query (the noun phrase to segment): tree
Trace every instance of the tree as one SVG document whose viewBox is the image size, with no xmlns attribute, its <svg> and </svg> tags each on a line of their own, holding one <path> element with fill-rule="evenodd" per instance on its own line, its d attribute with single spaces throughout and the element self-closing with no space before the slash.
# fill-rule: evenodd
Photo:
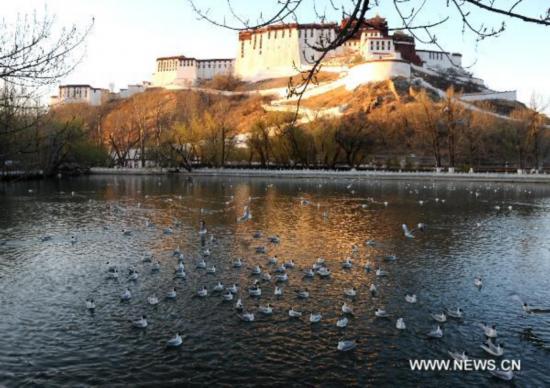
<svg viewBox="0 0 550 388">
<path fill-rule="evenodd" d="M 546 149 L 545 139 L 546 119 L 542 112 L 545 108 L 544 104 L 534 95 L 531 98 L 530 107 L 517 109 L 510 113 L 511 119 L 516 121 L 513 124 L 517 138 L 516 141 L 518 153 L 522 155 L 522 162 L 528 155 L 532 161 L 533 168 L 537 170 L 542 167 L 541 162 L 547 150 Z M 524 166 L 519 167 L 524 169 Z"/>
<path fill-rule="evenodd" d="M 441 111 L 424 90 L 416 95 L 415 109 L 410 112 L 414 114 L 412 118 L 416 132 L 420 138 L 428 142 L 433 156 L 436 168 L 442 168 L 442 154 L 443 128 L 441 122 Z"/>
<path fill-rule="evenodd" d="M 456 160 L 456 147 L 462 128 L 466 125 L 467 115 L 466 110 L 460 100 L 460 96 L 455 93 L 453 85 L 447 89 L 445 96 L 442 101 L 442 125 L 445 127 L 449 163 L 449 167 L 454 168 Z"/>
<path fill-rule="evenodd" d="M 79 62 L 83 54 L 83 44 L 93 24 L 93 21 L 81 31 L 74 25 L 68 28 L 57 29 L 54 17 L 45 12 L 41 17 L 36 11 L 33 15 L 18 16 L 11 25 L 5 18 L 0 21 L 0 166 L 4 166 L 7 161 L 14 159 L 18 162 L 27 162 L 27 168 L 40 168 L 39 158 L 28 158 L 39 151 L 39 138 L 36 132 L 46 112 L 41 106 L 39 100 L 41 87 L 53 84 L 72 71 Z"/>
<path fill-rule="evenodd" d="M 374 125 L 369 120 L 365 112 L 360 112 L 341 121 L 335 134 L 335 140 L 344 152 L 347 164 L 352 168 L 358 167 L 364 160 L 367 154 L 368 148 L 374 144 L 372 134 L 374 131 Z"/>
<path fill-rule="evenodd" d="M 247 141 L 247 145 L 251 151 L 251 159 L 255 153 L 258 156 L 261 166 L 265 167 L 269 164 L 270 160 L 271 149 L 270 134 L 270 129 L 266 120 L 261 119 L 254 122 L 248 134 Z"/>
<path fill-rule="evenodd" d="M 342 150 L 336 140 L 336 136 L 339 125 L 339 119 L 330 119 L 322 118 L 314 121 L 310 124 L 311 130 L 314 140 L 317 158 L 317 164 L 327 167 L 334 168 L 337 163 Z"/>
</svg>

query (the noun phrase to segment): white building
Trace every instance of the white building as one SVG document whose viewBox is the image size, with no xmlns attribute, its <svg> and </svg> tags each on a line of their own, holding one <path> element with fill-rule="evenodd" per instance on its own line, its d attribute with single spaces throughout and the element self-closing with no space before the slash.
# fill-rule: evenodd
<svg viewBox="0 0 550 388">
<path fill-rule="evenodd" d="M 186 88 L 197 85 L 199 81 L 212 79 L 215 75 L 232 75 L 234 70 L 234 59 L 199 59 L 182 56 L 156 58 L 156 70 L 154 74 L 151 86 L 172 89 Z"/>
<path fill-rule="evenodd" d="M 290 76 L 306 69 L 319 58 L 320 53 L 313 46 L 320 46 L 333 40 L 348 22 L 345 18 L 339 25 L 335 23 L 317 24 L 283 24 L 267 26 L 263 28 L 239 32 L 239 47 L 235 64 L 235 72 L 237 76 L 247 81 Z M 376 62 L 383 62 L 383 64 L 373 65 L 367 73 L 372 73 L 372 81 L 385 77 L 392 76 L 393 69 L 400 69 L 394 76 L 408 74 L 403 63 L 429 67 L 438 70 L 461 66 L 461 54 L 449 54 L 453 62 L 442 52 L 422 50 L 416 51 L 414 38 L 402 32 L 396 32 L 390 36 L 386 19 L 376 15 L 376 17 L 365 20 L 355 35 L 341 46 L 329 52 L 324 59 L 344 57 L 353 58 L 359 55 L 363 63 Z"/>
<path fill-rule="evenodd" d="M 54 106 L 59 104 L 76 103 L 85 103 L 94 106 L 99 106 L 108 99 L 109 94 L 109 90 L 100 88 L 95 88 L 86 84 L 74 84 L 70 85 L 59 85 L 59 92 L 58 96 L 52 96 L 50 99 L 50 106 Z"/>
<path fill-rule="evenodd" d="M 444 70 L 450 68 L 462 68 L 462 55 L 459 53 L 454 53 L 437 51 L 425 50 L 416 50 L 416 54 L 419 56 L 423 63 L 424 67 L 435 70 Z"/>
<path fill-rule="evenodd" d="M 145 81 L 141 84 L 131 84 L 126 87 L 128 88 L 121 88 L 119 92 L 120 93 L 115 94 L 114 98 L 128 98 L 138 93 L 144 92 L 148 87 L 151 87 L 151 83 L 147 81 Z"/>
</svg>

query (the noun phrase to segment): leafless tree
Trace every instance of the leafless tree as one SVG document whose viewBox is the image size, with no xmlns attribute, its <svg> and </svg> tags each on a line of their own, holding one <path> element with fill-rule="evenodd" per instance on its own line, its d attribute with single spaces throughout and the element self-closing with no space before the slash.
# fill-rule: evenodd
<svg viewBox="0 0 550 388">
<path fill-rule="evenodd" d="M 82 29 L 75 25 L 58 29 L 56 25 L 56 18 L 45 11 L 43 15 L 39 15 L 36 11 L 31 15 L 21 15 L 17 17 L 13 25 L 4 19 L 0 21 L 0 80 L 4 84 L 12 84 L 26 87 L 27 89 L 56 83 L 60 79 L 70 73 L 80 61 L 83 55 L 83 44 L 93 25 L 93 20 Z"/>
</svg>

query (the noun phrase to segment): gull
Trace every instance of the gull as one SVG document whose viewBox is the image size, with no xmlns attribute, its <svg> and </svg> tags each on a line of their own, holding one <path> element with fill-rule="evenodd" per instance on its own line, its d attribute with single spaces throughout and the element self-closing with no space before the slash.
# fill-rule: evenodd
<svg viewBox="0 0 550 388">
<path fill-rule="evenodd" d="M 93 311 L 95 308 L 95 303 L 93 299 L 88 299 L 90 300 L 86 300 L 86 308 L 89 310 Z"/>
<path fill-rule="evenodd" d="M 144 314 L 141 318 L 133 321 L 132 322 L 133 327 L 137 328 L 144 329 L 148 326 L 148 323 Z"/>
<path fill-rule="evenodd" d="M 177 334 L 172 338 L 167 341 L 167 346 L 172 348 L 181 346 L 182 342 L 182 338 L 179 333 L 175 333 Z"/>
<path fill-rule="evenodd" d="M 396 328 L 399 330 L 405 330 L 406 328 L 406 326 L 403 318 L 398 318 L 396 322 Z"/>
<path fill-rule="evenodd" d="M 319 323 L 321 321 L 322 315 L 319 313 L 310 313 L 310 319 L 309 317 L 310 323 Z"/>
<path fill-rule="evenodd" d="M 252 217 L 250 210 L 248 206 L 244 206 L 243 215 L 239 218 L 238 219 L 239 222 L 244 222 L 249 220 L 253 218 Z"/>
<path fill-rule="evenodd" d="M 504 345 L 502 344 L 494 344 L 491 339 L 489 339 L 484 343 L 483 344 L 479 346 L 488 353 L 494 356 L 499 357 L 503 355 L 504 351 Z"/>
<path fill-rule="evenodd" d="M 357 343 L 356 340 L 341 340 L 338 342 L 337 349 L 340 351 L 344 351 L 342 352 L 349 351 L 350 351 L 356 348 L 357 347 Z"/>
<path fill-rule="evenodd" d="M 205 236 L 207 232 L 206 224 L 204 220 L 201 220 L 200 222 L 199 235 L 201 236 Z"/>
<path fill-rule="evenodd" d="M 406 302 L 409 303 L 415 303 L 417 302 L 417 298 L 416 294 L 406 294 L 405 297 Z"/>
<path fill-rule="evenodd" d="M 476 277 L 474 280 L 474 285 L 479 288 L 481 288 L 483 284 L 482 283 L 482 278 L 480 277 Z"/>
<path fill-rule="evenodd" d="M 480 326 L 483 330 L 486 337 L 491 338 L 496 338 L 497 336 L 497 334 L 496 325 L 489 326 L 484 323 L 481 323 Z"/>
</svg>

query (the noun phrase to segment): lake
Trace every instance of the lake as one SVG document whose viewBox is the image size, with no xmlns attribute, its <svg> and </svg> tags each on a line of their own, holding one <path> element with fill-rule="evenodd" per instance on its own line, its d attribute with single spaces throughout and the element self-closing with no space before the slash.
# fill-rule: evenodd
<svg viewBox="0 0 550 388">
<path fill-rule="evenodd" d="M 524 313 L 521 303 L 550 308 L 550 187 L 543 185 L 360 181 L 356 180 L 199 178 L 139 176 L 95 176 L 70 179 L 0 184 L 0 386 L 187 385 L 446 386 L 542 386 L 550 384 L 547 370 L 550 351 L 550 313 Z M 480 348 L 485 339 L 480 323 L 495 324 L 505 351 L 501 358 L 522 361 L 512 383 L 504 383 L 484 371 L 411 371 L 409 359 L 450 359 L 448 351 L 465 351 L 472 358 L 495 359 Z M 243 322 L 233 304 L 212 290 L 219 280 L 226 286 L 236 283 L 246 311 L 255 313 L 255 322 Z M 276 267 L 292 259 L 297 266 L 287 269 L 288 283 L 279 283 L 284 295 L 274 297 L 275 281 L 264 281 L 250 273 L 255 264 L 274 277 Z M 464 310 L 464 317 L 440 324 L 444 335 L 438 340 L 426 336 L 436 323 L 429 314 L 459 307 Z M 328 278 L 302 276 L 322 256 L 332 275 Z M 347 328 L 336 327 L 344 301 L 354 309 Z M 179 260 L 172 254 L 178 246 L 183 255 L 187 279 L 173 276 Z M 337 351 L 338 340 L 358 340 L 356 349 L 348 352 Z M 206 266 L 216 265 L 215 275 L 194 267 L 207 249 Z M 425 231 L 414 231 L 414 239 L 405 238 L 401 225 L 412 227 L 425 222 Z M 263 296 L 252 299 L 246 290 L 259 279 Z M 167 348 L 167 342 L 178 331 L 184 341 L 179 348 Z M 136 330 L 130 321 L 146 315 L 149 327 Z M 272 304 L 272 316 L 260 315 L 257 305 Z M 236 221 L 248 204 L 252 217 L 249 221 Z M 304 313 L 301 319 L 291 319 L 287 313 L 291 307 Z M 128 287 L 133 295 L 129 302 L 121 302 L 121 293 Z M 376 308 L 386 308 L 388 320 L 375 317 Z M 109 279 L 109 267 L 118 267 L 119 280 Z M 308 288 L 310 298 L 298 299 L 295 291 Z M 165 300 L 165 293 L 176 286 L 177 299 Z M 322 314 L 320 323 L 309 323 L 310 312 Z M 405 293 L 417 294 L 417 304 L 405 302 Z M 204 220 L 209 233 L 199 236 L 199 220 Z M 356 298 L 344 296 L 344 289 L 356 287 Z M 396 330 L 396 318 L 404 318 L 406 330 Z M 92 312 L 85 307 L 88 298 L 94 298 L 96 309 Z M 341 268 L 345 257 L 352 257 L 352 269 Z M 197 289 L 207 286 L 208 297 L 197 297 Z M 136 282 L 128 279 L 130 267 L 138 271 Z M 243 268 L 232 268 L 235 259 L 243 258 Z M 160 271 L 153 273 L 151 259 L 160 263 Z M 148 305 L 148 296 L 159 297 L 157 305 Z M 371 283 L 377 286 L 378 295 L 373 297 L 369 291 Z M 279 244 L 268 242 L 268 236 L 279 236 Z M 475 287 L 474 278 L 481 276 L 483 287 Z M 387 272 L 387 276 L 376 276 L 377 267 Z M 267 262 L 276 254 L 278 265 Z M 256 253 L 257 247 L 265 247 L 267 253 Z"/>
</svg>

